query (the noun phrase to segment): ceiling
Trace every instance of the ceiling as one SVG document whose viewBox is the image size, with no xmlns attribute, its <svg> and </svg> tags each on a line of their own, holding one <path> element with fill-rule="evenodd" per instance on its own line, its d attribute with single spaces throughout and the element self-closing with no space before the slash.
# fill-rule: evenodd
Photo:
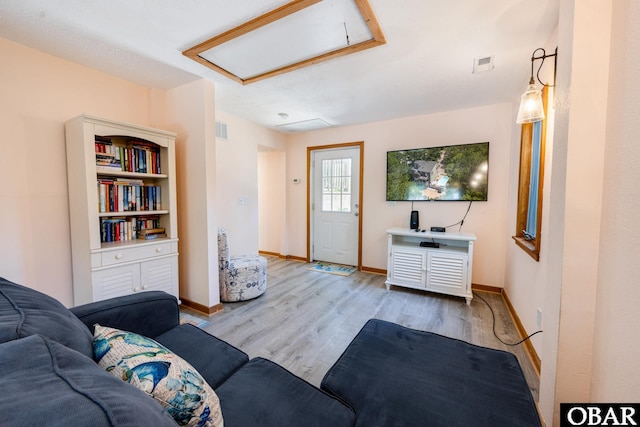
<svg viewBox="0 0 640 427">
<path fill-rule="evenodd" d="M 212 80 L 216 87 L 216 108 L 267 127 L 283 130 L 280 126 L 291 123 L 327 123 L 331 126 L 349 125 L 516 100 L 527 86 L 533 49 L 546 45 L 558 21 L 559 0 L 538 0 L 534 6 L 530 0 L 369 0 L 384 34 L 386 44 L 246 85 L 242 85 L 184 56 L 183 51 L 199 43 L 285 4 L 288 0 L 109 0 L 0 0 L 0 37 L 151 87 L 170 89 L 200 78 Z M 292 39 L 272 43 L 275 53 L 288 50 L 294 45 L 295 31 L 287 21 L 273 23 L 280 33 L 291 31 Z M 494 69 L 481 73 L 473 74 L 474 58 L 494 56 Z M 343 0 L 323 0 L 339 14 L 344 12 Z M 272 55 L 261 48 L 252 53 L 258 58 Z M 278 113 L 288 113 L 285 120 Z"/>
</svg>

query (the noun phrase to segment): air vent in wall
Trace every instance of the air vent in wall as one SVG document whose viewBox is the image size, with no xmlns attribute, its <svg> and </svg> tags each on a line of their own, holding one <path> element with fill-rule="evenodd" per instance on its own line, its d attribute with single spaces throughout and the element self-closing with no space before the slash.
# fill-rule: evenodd
<svg viewBox="0 0 640 427">
<path fill-rule="evenodd" d="M 216 128 L 216 138 L 221 140 L 228 141 L 227 124 L 222 122 L 217 121 L 215 122 Z"/>
</svg>

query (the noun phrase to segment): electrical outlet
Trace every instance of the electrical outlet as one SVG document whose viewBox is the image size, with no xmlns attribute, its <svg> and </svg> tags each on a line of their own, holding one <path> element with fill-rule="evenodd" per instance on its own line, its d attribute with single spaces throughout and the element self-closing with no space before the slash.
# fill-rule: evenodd
<svg viewBox="0 0 640 427">
<path fill-rule="evenodd" d="M 536 322 L 538 329 L 541 329 L 542 327 L 542 309 L 538 307 L 537 310 Z"/>
</svg>

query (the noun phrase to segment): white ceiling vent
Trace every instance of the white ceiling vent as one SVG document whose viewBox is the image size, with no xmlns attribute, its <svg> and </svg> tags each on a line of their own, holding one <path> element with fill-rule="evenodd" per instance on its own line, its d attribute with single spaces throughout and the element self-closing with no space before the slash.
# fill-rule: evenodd
<svg viewBox="0 0 640 427">
<path fill-rule="evenodd" d="M 216 138 L 221 140 L 228 141 L 228 133 L 227 124 L 222 122 L 217 121 L 216 120 L 215 125 Z"/>
<path fill-rule="evenodd" d="M 473 73 L 475 74 L 492 70 L 494 67 L 494 55 L 490 56 L 480 57 L 474 58 L 474 64 Z"/>
</svg>

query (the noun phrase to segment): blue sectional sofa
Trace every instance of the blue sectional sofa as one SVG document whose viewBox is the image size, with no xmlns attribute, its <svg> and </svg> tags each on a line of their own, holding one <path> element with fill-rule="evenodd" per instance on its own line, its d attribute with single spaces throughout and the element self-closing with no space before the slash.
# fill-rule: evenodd
<svg viewBox="0 0 640 427">
<path fill-rule="evenodd" d="M 326 375 L 319 389 L 263 357 L 250 360 L 244 352 L 194 326 L 179 324 L 179 307 L 174 297 L 162 292 L 148 292 L 115 298 L 68 309 L 54 299 L 37 291 L 0 278 L 0 389 L 4 391 L 0 401 L 0 426 L 176 426 L 176 421 L 152 397 L 103 369 L 94 360 L 93 328 L 95 324 L 132 332 L 152 339 L 191 364 L 217 394 L 225 426 L 332 427 L 357 426 L 536 426 L 540 425 L 535 406 L 519 365 L 513 355 L 377 320 L 369 321 Z"/>
<path fill-rule="evenodd" d="M 382 426 L 510 426 L 540 426 L 539 416 L 532 396 L 517 359 L 512 353 L 478 346 L 429 332 L 419 331 L 377 319 L 371 319 L 364 326 L 322 380 L 321 388 L 343 399 L 357 412 L 357 427 Z"/>
<path fill-rule="evenodd" d="M 356 416 L 350 407 L 270 361 L 262 358 L 249 359 L 244 352 L 189 324 L 179 325 L 179 307 L 174 297 L 162 292 L 147 292 L 107 300 L 67 309 L 56 300 L 34 290 L 0 279 L 0 388 L 5 396 L 0 399 L 0 426 L 152 426 L 177 425 L 154 399 L 104 370 L 93 361 L 93 324 L 98 324 L 133 332 L 154 339 L 191 364 L 214 390 L 219 399 L 225 426 L 353 426 Z"/>
</svg>

